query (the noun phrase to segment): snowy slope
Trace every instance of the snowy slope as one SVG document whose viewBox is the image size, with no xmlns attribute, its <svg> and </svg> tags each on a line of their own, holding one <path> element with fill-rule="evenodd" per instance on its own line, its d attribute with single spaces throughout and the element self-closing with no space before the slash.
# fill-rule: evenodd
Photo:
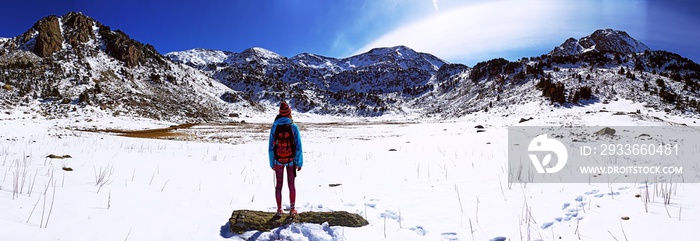
<svg viewBox="0 0 700 241">
<path fill-rule="evenodd" d="M 194 66 L 204 66 L 208 64 L 216 64 L 223 63 L 227 59 L 233 54 L 232 52 L 216 50 L 198 49 L 189 50 L 177 52 L 172 52 L 165 55 L 167 57 L 173 60 L 173 61 L 183 63 Z"/>
<path fill-rule="evenodd" d="M 293 56 L 290 60 L 290 63 L 304 67 L 315 69 L 324 69 L 333 71 L 337 73 L 338 72 L 345 69 L 341 68 L 338 64 L 339 60 L 335 58 L 332 58 L 318 55 L 309 53 L 304 53 Z"/>
<path fill-rule="evenodd" d="M 561 45 L 557 47 L 551 52 L 550 51 L 550 55 L 561 56 L 565 56 L 576 55 L 584 52 L 584 48 L 579 44 L 579 40 L 578 40 L 574 38 L 569 38 Z"/>
</svg>

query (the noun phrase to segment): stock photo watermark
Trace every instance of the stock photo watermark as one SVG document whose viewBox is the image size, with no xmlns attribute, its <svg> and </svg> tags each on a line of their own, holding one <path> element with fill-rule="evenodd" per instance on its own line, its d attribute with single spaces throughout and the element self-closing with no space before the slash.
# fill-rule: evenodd
<svg viewBox="0 0 700 241">
<path fill-rule="evenodd" d="M 678 126 L 659 126 L 575 127 L 530 126 L 526 127 L 508 127 L 508 168 L 509 182 L 514 183 L 621 183 L 666 182 L 689 183 L 700 182 L 700 131 L 694 127 Z"/>
</svg>

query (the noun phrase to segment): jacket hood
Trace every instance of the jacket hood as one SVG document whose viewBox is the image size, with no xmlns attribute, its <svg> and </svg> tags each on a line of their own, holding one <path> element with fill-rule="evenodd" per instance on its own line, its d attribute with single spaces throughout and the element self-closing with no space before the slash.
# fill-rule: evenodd
<svg viewBox="0 0 700 241">
<path fill-rule="evenodd" d="M 282 117 L 280 118 L 276 120 L 275 120 L 273 124 L 278 125 L 285 124 L 289 124 L 293 122 L 290 118 L 286 117 Z"/>
</svg>

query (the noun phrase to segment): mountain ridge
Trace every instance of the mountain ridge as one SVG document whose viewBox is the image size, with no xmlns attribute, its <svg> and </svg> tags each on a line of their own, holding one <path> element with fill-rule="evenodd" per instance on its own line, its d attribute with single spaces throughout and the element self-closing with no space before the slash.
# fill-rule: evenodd
<svg viewBox="0 0 700 241">
<path fill-rule="evenodd" d="M 449 63 L 428 53 L 419 53 L 408 47 L 400 45 L 392 47 L 375 48 L 365 53 L 343 58 L 339 58 L 329 57 L 311 53 L 301 53 L 289 58 L 280 55 L 272 51 L 259 47 L 251 47 L 239 53 L 229 51 L 198 48 L 187 50 L 170 52 L 164 55 L 177 62 L 195 66 L 203 66 L 207 64 L 218 64 L 226 62 L 231 64 L 230 59 L 244 59 L 249 58 L 264 59 L 288 60 L 296 64 L 319 68 L 317 64 L 309 64 L 315 62 L 322 62 L 334 65 L 345 70 L 358 67 L 365 67 L 369 65 L 380 65 L 384 62 L 390 63 L 398 60 L 422 58 L 431 65 L 430 68 L 435 72 L 442 64 Z M 207 61 L 203 58 L 202 53 L 215 53 L 218 55 L 226 55 L 226 58 L 220 58 Z M 405 62 L 402 66 L 404 69 L 409 67 Z M 403 55 L 410 56 L 404 59 Z M 317 61 L 309 61 L 310 58 Z M 250 62 L 250 59 L 245 62 Z"/>
<path fill-rule="evenodd" d="M 71 12 L 61 16 L 49 16 L 41 19 L 24 33 L 0 44 L 0 69 L 4 70 L 0 78 L 0 83 L 5 86 L 5 91 L 0 91 L 0 97 L 7 106 L 14 106 L 35 101 L 38 111 L 52 118 L 59 118 L 67 116 L 77 108 L 87 108 L 105 115 L 136 115 L 153 119 L 176 120 L 180 119 L 203 120 L 217 119 L 229 113 L 229 108 L 219 96 L 226 92 L 226 88 L 218 82 L 214 82 L 204 74 L 189 67 L 182 67 L 161 55 L 150 45 L 138 42 L 119 30 L 114 30 L 81 13 Z"/>
<path fill-rule="evenodd" d="M 0 41 L 0 104 L 6 108 L 32 102 L 39 106 L 36 110 L 59 119 L 77 108 L 90 108 L 112 115 L 134 115 L 156 119 L 188 121 L 219 121 L 243 114 L 274 112 L 278 101 L 287 100 L 295 111 L 327 115 L 354 116 L 404 116 L 453 118 L 476 112 L 528 102 L 548 102 L 555 106 L 573 106 L 590 101 L 608 101 L 619 97 L 648 103 L 649 107 L 678 113 L 700 113 L 699 89 L 700 69 L 696 63 L 679 55 L 663 51 L 653 51 L 621 30 L 602 29 L 578 39 L 570 38 L 549 53 L 516 61 L 497 59 L 481 62 L 471 67 L 461 64 L 448 62 L 428 53 L 420 53 L 406 46 L 376 48 L 364 53 L 344 58 L 335 58 L 309 53 L 302 53 L 288 58 L 263 48 L 253 47 L 238 53 L 220 50 L 194 49 L 161 55 L 152 46 L 138 42 L 119 30 L 114 30 L 80 13 L 69 13 L 63 16 L 44 17 L 22 35 Z"/>
</svg>

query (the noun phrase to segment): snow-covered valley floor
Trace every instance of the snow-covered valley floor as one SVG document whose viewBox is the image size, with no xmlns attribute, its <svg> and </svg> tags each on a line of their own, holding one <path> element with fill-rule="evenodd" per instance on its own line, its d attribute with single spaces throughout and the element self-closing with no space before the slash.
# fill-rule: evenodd
<svg viewBox="0 0 700 241">
<path fill-rule="evenodd" d="M 0 114 L 0 240 L 580 240 L 696 240 L 695 228 L 700 226 L 700 184 L 676 184 L 669 206 L 664 205 L 662 197 L 654 194 L 646 212 L 642 201 L 634 195 L 640 193 L 640 184 L 631 183 L 595 184 L 509 184 L 507 169 L 507 125 L 556 125 L 633 126 L 686 124 L 693 126 L 696 118 L 671 116 L 645 110 L 642 104 L 623 101 L 607 104 L 597 103 L 581 107 L 557 108 L 536 104 L 478 113 L 447 122 L 390 122 L 318 124 L 312 116 L 300 115 L 297 121 L 302 128 L 305 162 L 297 178 L 297 208 L 301 211 L 324 211 L 341 210 L 361 214 L 371 225 L 360 228 L 329 227 L 312 224 L 297 224 L 264 233 L 252 231 L 241 235 L 228 234 L 226 225 L 232 211 L 238 209 L 275 211 L 273 173 L 269 168 L 267 158 L 266 119 L 249 121 L 251 129 L 207 127 L 208 142 L 160 140 L 123 137 L 106 133 L 78 131 L 68 126 L 101 124 L 35 119 L 19 110 Z M 132 129 L 163 127 L 163 123 L 126 121 L 120 124 Z M 613 115 L 615 111 L 633 112 L 641 108 L 640 115 Z M 47 158 L 50 154 L 71 156 L 63 159 Z M 484 125 L 486 132 L 477 133 L 474 125 Z M 534 117 L 530 122 L 518 123 L 521 117 Z M 286 185 L 282 199 L 288 204 Z"/>
</svg>

